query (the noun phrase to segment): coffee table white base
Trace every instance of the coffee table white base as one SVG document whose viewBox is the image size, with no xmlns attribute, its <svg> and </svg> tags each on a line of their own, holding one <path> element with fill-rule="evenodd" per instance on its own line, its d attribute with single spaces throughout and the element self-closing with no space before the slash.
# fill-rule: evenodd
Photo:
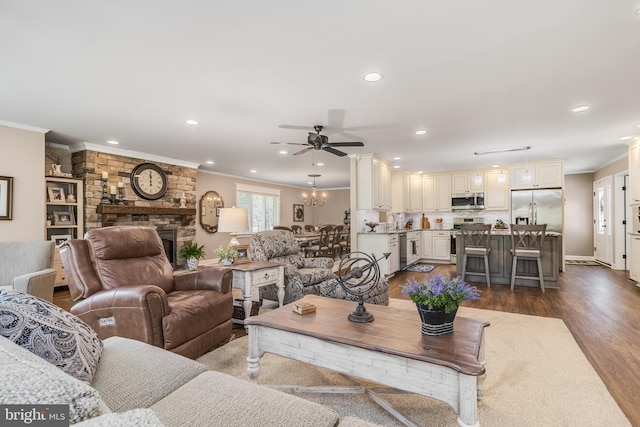
<svg viewBox="0 0 640 427">
<path fill-rule="evenodd" d="M 344 374 L 356 376 L 404 391 L 418 394 L 442 401 L 451 406 L 458 415 L 457 421 L 460 426 L 479 426 L 477 400 L 483 393 L 478 387 L 482 387 L 483 379 L 476 376 L 462 374 L 451 368 L 394 355 L 324 340 L 309 336 L 259 325 L 248 325 L 249 342 L 247 371 L 251 380 L 256 382 L 260 373 L 260 359 L 265 352 L 274 354 L 333 370 Z M 375 393 L 375 389 L 363 392 L 407 425 L 415 425 L 410 419 L 391 407 Z M 480 362 L 484 364 L 484 334 L 480 349 Z M 293 387 L 292 390 L 308 391 L 309 388 Z M 358 388 L 348 387 L 345 391 L 358 392 Z M 329 387 L 336 392 L 340 392 L 340 387 Z"/>
</svg>

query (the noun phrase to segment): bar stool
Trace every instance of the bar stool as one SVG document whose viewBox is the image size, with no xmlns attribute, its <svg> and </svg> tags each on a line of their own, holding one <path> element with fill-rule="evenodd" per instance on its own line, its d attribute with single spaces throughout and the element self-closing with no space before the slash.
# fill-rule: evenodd
<svg viewBox="0 0 640 427">
<path fill-rule="evenodd" d="M 465 275 L 484 275 L 488 289 L 490 286 L 489 255 L 491 251 L 490 242 L 491 224 L 461 224 L 462 243 L 464 252 L 462 267 L 462 279 L 465 280 Z M 482 257 L 484 261 L 484 272 L 480 271 L 466 271 L 468 257 Z"/>
<path fill-rule="evenodd" d="M 542 262 L 542 248 L 547 225 L 546 224 L 534 225 L 521 225 L 511 224 L 511 237 L 512 245 L 511 252 L 513 257 L 512 266 L 511 283 L 510 287 L 513 291 L 516 278 L 535 280 L 539 281 L 542 292 L 545 292 Z M 516 273 L 518 259 L 536 259 L 538 274 L 537 276 L 527 275 L 522 275 L 518 276 Z"/>
</svg>

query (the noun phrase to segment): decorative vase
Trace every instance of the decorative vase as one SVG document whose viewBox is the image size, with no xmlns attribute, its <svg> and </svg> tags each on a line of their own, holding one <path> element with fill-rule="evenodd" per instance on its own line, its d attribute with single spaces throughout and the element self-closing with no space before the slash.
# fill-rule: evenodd
<svg viewBox="0 0 640 427">
<path fill-rule="evenodd" d="M 457 312 L 457 308 L 448 313 L 443 310 L 430 310 L 425 306 L 416 304 L 422 323 L 422 334 L 435 336 L 454 332 L 453 331 L 453 326 L 455 317 Z"/>
<path fill-rule="evenodd" d="M 186 259 L 187 263 L 187 266 L 189 270 L 197 270 L 199 262 L 199 259 L 195 257 L 190 257 Z"/>
<path fill-rule="evenodd" d="M 224 259 L 223 261 L 223 265 L 225 266 L 229 266 L 233 264 L 233 260 L 228 259 Z"/>
</svg>

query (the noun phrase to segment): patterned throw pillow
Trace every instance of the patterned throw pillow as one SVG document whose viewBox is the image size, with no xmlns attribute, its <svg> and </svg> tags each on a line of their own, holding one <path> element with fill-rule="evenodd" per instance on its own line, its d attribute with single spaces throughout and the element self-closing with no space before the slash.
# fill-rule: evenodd
<svg viewBox="0 0 640 427">
<path fill-rule="evenodd" d="M 0 295 L 0 333 L 20 346 L 48 361 L 79 380 L 90 383 L 98 364 L 103 347 L 102 342 L 94 331 L 82 320 L 49 302 L 34 296 L 11 290 L 1 290 Z"/>
</svg>

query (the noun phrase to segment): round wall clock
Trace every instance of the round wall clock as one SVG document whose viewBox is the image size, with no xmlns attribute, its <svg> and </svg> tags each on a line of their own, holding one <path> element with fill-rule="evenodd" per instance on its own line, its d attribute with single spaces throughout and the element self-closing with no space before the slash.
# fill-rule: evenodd
<svg viewBox="0 0 640 427">
<path fill-rule="evenodd" d="M 132 170 L 131 177 L 131 186 L 135 193 L 142 198 L 149 200 L 156 200 L 162 197 L 166 193 L 167 187 L 167 177 L 164 171 L 157 165 L 150 163 L 143 163 L 138 165 Z"/>
</svg>

